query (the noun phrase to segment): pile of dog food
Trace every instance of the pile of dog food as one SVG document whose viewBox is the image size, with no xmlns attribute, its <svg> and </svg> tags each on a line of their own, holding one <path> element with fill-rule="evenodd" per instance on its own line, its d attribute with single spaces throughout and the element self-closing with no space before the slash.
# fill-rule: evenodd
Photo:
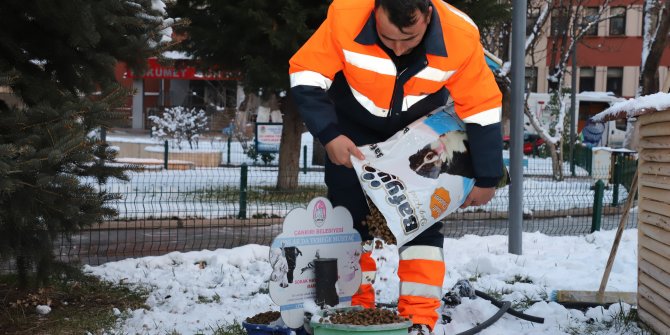
<svg viewBox="0 0 670 335">
<path fill-rule="evenodd" d="M 379 308 L 370 308 L 372 309 L 352 310 L 336 311 L 326 317 L 319 319 L 320 323 L 344 324 L 365 326 L 400 323 L 408 321 L 409 320 L 398 315 L 394 310 Z"/>
<path fill-rule="evenodd" d="M 250 324 L 266 325 L 278 320 L 282 314 L 278 311 L 267 311 L 269 312 L 264 312 L 257 314 L 254 316 L 247 318 L 245 321 Z"/>
</svg>

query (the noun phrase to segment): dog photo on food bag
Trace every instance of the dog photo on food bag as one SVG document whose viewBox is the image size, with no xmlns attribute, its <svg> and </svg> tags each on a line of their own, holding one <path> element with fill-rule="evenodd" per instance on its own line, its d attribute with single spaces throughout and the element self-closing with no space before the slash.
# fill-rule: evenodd
<svg viewBox="0 0 670 335">
<path fill-rule="evenodd" d="M 468 142 L 465 132 L 461 131 L 452 131 L 441 135 L 437 140 L 427 145 L 409 157 L 409 165 L 411 169 L 421 176 L 433 179 L 437 179 L 440 174 L 445 173 L 452 175 L 457 175 L 468 178 L 473 178 L 473 172 L 472 164 L 468 148 Z"/>
</svg>

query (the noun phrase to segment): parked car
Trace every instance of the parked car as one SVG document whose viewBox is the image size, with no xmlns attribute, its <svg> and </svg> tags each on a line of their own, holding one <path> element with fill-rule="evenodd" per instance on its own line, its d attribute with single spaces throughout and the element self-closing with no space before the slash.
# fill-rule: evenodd
<svg viewBox="0 0 670 335">
<path fill-rule="evenodd" d="M 536 150 L 535 153 L 536 153 L 540 146 L 546 142 L 539 135 L 526 132 L 524 132 L 523 139 L 524 139 L 523 146 L 523 153 L 528 155 L 532 154 L 534 149 Z M 503 136 L 503 149 L 508 150 L 510 146 L 510 136 L 505 135 L 507 136 Z"/>
</svg>

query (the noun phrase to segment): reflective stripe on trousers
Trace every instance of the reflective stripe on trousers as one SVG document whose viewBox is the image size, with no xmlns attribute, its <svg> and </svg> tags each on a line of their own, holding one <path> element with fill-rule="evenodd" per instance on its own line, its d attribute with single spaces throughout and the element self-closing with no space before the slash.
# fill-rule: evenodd
<svg viewBox="0 0 670 335">
<path fill-rule="evenodd" d="M 442 287 L 446 270 L 444 262 L 443 249 L 438 247 L 417 245 L 400 248 L 400 258 L 398 270 L 398 275 L 400 279 L 400 294 L 398 304 L 398 311 L 400 315 L 412 319 L 414 324 L 424 324 L 433 329 L 439 318 L 439 310 L 441 303 Z"/>
</svg>

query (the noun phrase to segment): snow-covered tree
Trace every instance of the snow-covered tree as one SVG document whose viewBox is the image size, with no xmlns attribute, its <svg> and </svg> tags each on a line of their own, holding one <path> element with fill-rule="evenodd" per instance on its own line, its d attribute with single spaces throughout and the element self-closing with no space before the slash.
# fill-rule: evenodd
<svg viewBox="0 0 670 335">
<path fill-rule="evenodd" d="M 640 73 L 640 81 L 636 96 L 641 96 L 656 93 L 659 89 L 659 84 L 655 76 L 658 71 L 659 64 L 664 51 L 670 40 L 670 2 L 662 0 L 646 0 L 644 4 L 643 39 L 641 60 Z"/>
<path fill-rule="evenodd" d="M 152 130 L 152 136 L 160 140 L 168 140 L 179 149 L 182 149 L 181 143 L 184 141 L 188 142 L 190 150 L 198 146 L 198 141 L 201 133 L 208 130 L 208 119 L 204 110 L 200 109 L 199 111 L 194 108 L 190 109 L 180 106 L 175 107 L 166 108 L 162 116 L 148 116 L 153 123 Z"/>
</svg>

